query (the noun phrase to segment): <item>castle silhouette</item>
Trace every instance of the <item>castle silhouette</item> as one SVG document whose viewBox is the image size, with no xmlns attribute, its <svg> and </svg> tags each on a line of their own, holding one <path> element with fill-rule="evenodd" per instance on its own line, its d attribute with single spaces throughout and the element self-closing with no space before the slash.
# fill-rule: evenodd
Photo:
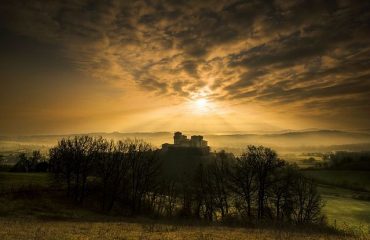
<svg viewBox="0 0 370 240">
<path fill-rule="evenodd" d="M 203 136 L 199 135 L 193 135 L 189 140 L 186 135 L 184 135 L 180 132 L 175 132 L 173 138 L 175 143 L 171 144 L 167 143 L 162 144 L 162 150 L 166 151 L 170 148 L 198 148 L 207 151 L 211 150 L 210 149 L 208 145 L 208 142 L 203 139 Z"/>
</svg>

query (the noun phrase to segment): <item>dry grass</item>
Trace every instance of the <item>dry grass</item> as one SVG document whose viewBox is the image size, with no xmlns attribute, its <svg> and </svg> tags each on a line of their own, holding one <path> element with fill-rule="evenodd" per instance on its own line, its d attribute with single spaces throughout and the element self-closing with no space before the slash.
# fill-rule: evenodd
<svg viewBox="0 0 370 240">
<path fill-rule="evenodd" d="M 156 239 L 160 240 L 167 239 L 205 240 L 218 239 L 227 239 L 231 240 L 244 239 L 304 239 L 356 239 L 345 235 L 340 235 L 324 233 L 318 233 L 292 229 L 288 230 L 248 228 L 240 228 L 216 226 L 190 226 L 174 224 L 161 224 L 138 219 L 132 219 L 116 221 L 108 221 L 104 220 L 100 221 L 68 221 L 42 220 L 28 217 L 26 218 L 0 218 L 0 239 L 5 240 L 12 239 L 17 240 L 28 239 L 49 240 L 53 239 L 57 240 L 70 239 L 83 240 L 128 239 Z"/>
</svg>

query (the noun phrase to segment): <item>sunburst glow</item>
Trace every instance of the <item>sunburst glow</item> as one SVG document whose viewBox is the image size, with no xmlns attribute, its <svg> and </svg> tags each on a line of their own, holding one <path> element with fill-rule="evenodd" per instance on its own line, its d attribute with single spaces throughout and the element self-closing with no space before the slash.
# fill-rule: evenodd
<svg viewBox="0 0 370 240">
<path fill-rule="evenodd" d="M 198 110 L 203 112 L 207 110 L 208 104 L 208 100 L 204 98 L 200 98 L 200 99 L 195 100 L 195 102 L 194 102 L 197 109 Z"/>
</svg>

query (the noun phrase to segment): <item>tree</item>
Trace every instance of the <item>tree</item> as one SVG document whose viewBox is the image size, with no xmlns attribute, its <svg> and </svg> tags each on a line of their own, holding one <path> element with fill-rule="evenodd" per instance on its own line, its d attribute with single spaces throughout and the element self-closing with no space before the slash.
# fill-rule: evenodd
<svg viewBox="0 0 370 240">
<path fill-rule="evenodd" d="M 323 203 L 320 196 L 317 191 L 314 181 L 312 179 L 308 179 L 301 175 L 294 179 L 293 192 L 293 200 L 292 217 L 295 222 L 300 223 L 316 223 L 322 220 L 321 210 L 323 206 Z"/>
<path fill-rule="evenodd" d="M 269 148 L 266 148 L 262 146 L 257 147 L 255 146 L 248 146 L 248 150 L 247 154 L 249 158 L 254 159 L 257 188 L 257 215 L 258 219 L 264 218 L 265 203 L 266 199 L 266 195 L 268 188 L 271 184 L 270 177 L 273 172 L 278 168 L 283 166 L 284 162 L 278 159 L 276 152 Z"/>
<path fill-rule="evenodd" d="M 40 151 L 39 150 L 35 150 L 30 157 L 27 157 L 26 153 L 20 153 L 18 156 L 18 160 L 16 164 L 12 167 L 11 171 L 20 172 L 45 172 L 47 171 L 49 166 L 48 164 L 43 157 Z"/>
<path fill-rule="evenodd" d="M 38 163 L 42 161 L 42 156 L 40 151 L 38 150 L 36 150 L 32 152 L 32 155 L 29 160 L 30 162 L 31 171 L 36 171 L 36 170 Z"/>
<path fill-rule="evenodd" d="M 304 178 L 299 172 L 297 168 L 279 159 L 273 150 L 260 146 L 249 146 L 241 156 L 236 158 L 224 151 L 214 153 L 207 159 L 199 163 L 193 172 L 187 172 L 179 177 L 166 176 L 162 174 L 162 162 L 159 157 L 159 151 L 155 149 L 149 144 L 141 140 L 109 141 L 100 137 L 79 136 L 60 140 L 56 146 L 50 150 L 50 170 L 58 182 L 65 184 L 67 195 L 80 204 L 86 201 L 96 201 L 91 205 L 100 205 L 102 210 L 107 212 L 117 209 L 131 214 L 150 213 L 172 216 L 178 209 L 181 216 L 194 217 L 211 221 L 222 219 L 231 214 L 239 213 L 242 217 L 246 216 L 251 220 L 269 217 L 278 221 L 293 221 L 298 223 L 317 222 L 321 216 L 320 211 L 322 206 L 320 197 L 312 180 Z M 29 160 L 25 155 L 19 155 L 23 167 L 32 162 L 39 162 L 40 155 L 36 151 Z"/>
<path fill-rule="evenodd" d="M 123 206 L 129 205 L 132 213 L 136 213 L 142 210 L 142 206 L 152 193 L 158 184 L 157 177 L 160 167 L 157 151 L 148 144 L 143 141 L 137 140 L 118 141 L 117 143 L 99 137 L 95 138 L 87 136 L 75 136 L 77 137 L 60 140 L 55 148 L 50 149 L 50 168 L 57 180 L 66 183 L 67 187 L 67 195 L 72 197 L 77 202 L 82 204 L 88 193 L 89 185 L 92 186 L 92 182 L 87 181 L 89 178 L 94 179 L 95 188 L 99 188 L 100 202 L 101 206 L 104 211 L 110 211 L 115 202 L 119 202 Z"/>
<path fill-rule="evenodd" d="M 256 162 L 256 158 L 248 152 L 244 152 L 240 157 L 236 158 L 236 160 L 231 177 L 233 182 L 232 189 L 239 199 L 237 208 L 243 212 L 247 211 L 246 212 L 249 219 L 252 215 L 252 198 L 256 190 L 255 182 L 256 170 L 255 172 Z"/>
<path fill-rule="evenodd" d="M 271 205 L 275 207 L 275 216 L 276 220 L 280 221 L 291 220 L 293 198 L 293 187 L 295 183 L 295 179 L 300 176 L 300 174 L 296 166 L 287 164 L 285 166 L 276 170 L 273 174 L 272 179 L 273 183 L 271 187 L 271 199 L 272 204 Z"/>
<path fill-rule="evenodd" d="M 125 142 L 119 141 L 116 144 L 112 141 L 105 143 L 103 149 L 104 149 L 96 166 L 97 170 L 96 175 L 101 178 L 102 188 L 101 206 L 103 211 L 111 211 L 115 202 L 119 198 L 120 191 L 124 190 L 123 184 L 127 181 L 128 163 L 127 157 L 124 156 L 127 154 L 128 146 Z"/>
<path fill-rule="evenodd" d="M 231 192 L 230 191 L 230 164 L 233 159 L 233 155 L 227 154 L 224 150 L 215 154 L 215 157 L 212 163 L 208 166 L 209 178 L 210 183 L 208 184 L 211 189 L 213 189 L 214 194 L 214 198 L 217 209 L 219 209 L 221 213 L 222 218 L 229 214 L 229 210 L 230 206 L 229 200 Z"/>
<path fill-rule="evenodd" d="M 18 154 L 18 160 L 16 164 L 12 167 L 11 171 L 20 172 L 30 172 L 31 170 L 31 163 L 29 159 L 28 159 L 26 154 L 25 153 L 22 153 Z"/>
<path fill-rule="evenodd" d="M 129 163 L 129 183 L 128 181 L 129 189 L 129 198 L 132 212 L 135 213 L 141 210 L 142 204 L 145 199 L 152 189 L 156 187 L 158 183 L 157 181 L 157 177 L 160 171 L 161 167 L 158 155 L 158 151 L 154 150 L 153 149 L 150 144 L 140 140 L 132 140 L 128 145 L 128 150 L 127 154 Z"/>
<path fill-rule="evenodd" d="M 49 150 L 51 168 L 57 179 L 67 182 L 67 193 L 69 196 L 72 192 L 73 197 L 76 202 L 82 203 L 86 194 L 87 184 L 87 177 L 93 172 L 93 164 L 99 155 L 102 141 L 102 138 L 94 138 L 87 136 L 76 136 L 76 137 L 61 140 L 56 147 Z"/>
<path fill-rule="evenodd" d="M 67 187 L 67 195 L 70 196 L 71 192 L 72 178 L 73 172 L 73 154 L 72 149 L 73 145 L 71 139 L 61 139 L 56 146 L 50 149 L 49 152 L 50 160 L 49 158 L 50 166 L 50 170 L 54 175 L 57 182 L 62 182 L 66 183 Z"/>
</svg>

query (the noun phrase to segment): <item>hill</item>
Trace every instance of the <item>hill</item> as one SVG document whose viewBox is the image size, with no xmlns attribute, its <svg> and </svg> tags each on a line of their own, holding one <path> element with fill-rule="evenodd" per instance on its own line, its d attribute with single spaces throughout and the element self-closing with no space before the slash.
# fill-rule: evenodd
<svg viewBox="0 0 370 240">
<path fill-rule="evenodd" d="M 193 219 L 163 219 L 154 217 L 121 217 L 101 214 L 95 211 L 90 210 L 88 206 L 77 206 L 67 201 L 65 196 L 57 191 L 52 191 L 47 187 L 51 181 L 47 174 L 26 174 L 8 173 L 0 176 L 0 182 L 5 181 L 12 187 L 0 185 L 0 240 L 12 240 L 35 239 L 41 240 L 62 239 L 97 239 L 101 240 L 110 239 L 175 239 L 206 240 L 227 239 L 231 240 L 244 239 L 285 239 L 289 240 L 312 239 L 328 239 L 332 240 L 357 239 L 353 236 L 330 228 L 313 225 L 300 226 L 296 225 L 246 224 L 242 226 L 231 222 L 227 223 L 209 223 Z"/>
<path fill-rule="evenodd" d="M 370 150 L 370 133 L 365 131 L 363 132 L 350 132 L 334 130 L 306 130 L 304 131 L 289 131 L 262 133 L 242 133 L 220 134 L 204 134 L 204 138 L 206 139 L 213 150 L 217 150 L 224 149 L 238 154 L 249 144 L 268 146 L 275 149 L 280 153 L 285 152 L 324 152 L 340 150 L 357 151 L 366 150 Z M 35 149 L 40 149 L 46 152 L 49 147 L 55 145 L 59 139 L 82 134 L 69 134 L 67 135 L 41 135 L 19 136 L 0 136 L 0 153 L 7 156 L 13 152 L 25 151 L 26 152 Z M 141 132 L 127 133 L 113 132 L 111 133 L 99 132 L 97 133 L 87 133 L 87 135 L 94 136 L 101 136 L 108 139 L 112 139 L 116 140 L 120 139 L 133 138 L 143 139 L 157 147 L 164 143 L 172 143 L 173 139 L 173 132 Z M 203 134 L 198 132 L 196 133 L 186 132 L 187 135 L 196 134 Z"/>
</svg>

